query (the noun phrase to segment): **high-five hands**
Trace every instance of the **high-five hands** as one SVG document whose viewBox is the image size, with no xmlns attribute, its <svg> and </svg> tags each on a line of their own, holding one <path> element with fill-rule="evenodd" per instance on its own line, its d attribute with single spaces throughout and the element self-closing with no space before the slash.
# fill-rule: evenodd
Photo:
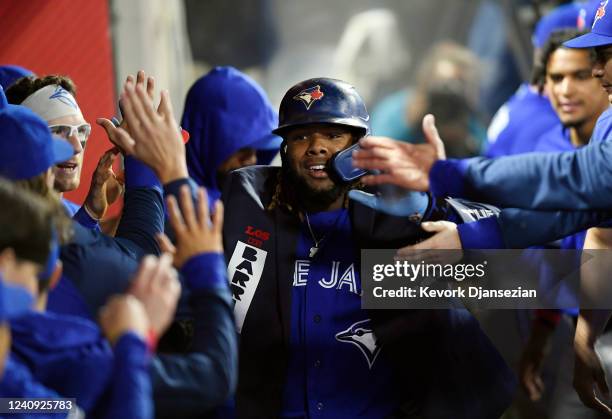
<svg viewBox="0 0 612 419">
<path fill-rule="evenodd" d="M 380 174 L 367 175 L 362 178 L 362 182 L 367 185 L 393 184 L 407 189 L 426 192 L 429 188 L 429 174 L 433 165 L 436 161 L 445 159 L 445 151 L 443 143 L 438 133 L 433 115 L 429 114 L 423 118 L 423 129 L 427 142 L 423 144 L 411 144 L 384 137 L 377 137 L 371 136 L 362 138 L 359 143 L 361 148 L 353 153 L 354 166 L 360 168 L 371 170 L 380 170 Z"/>
</svg>

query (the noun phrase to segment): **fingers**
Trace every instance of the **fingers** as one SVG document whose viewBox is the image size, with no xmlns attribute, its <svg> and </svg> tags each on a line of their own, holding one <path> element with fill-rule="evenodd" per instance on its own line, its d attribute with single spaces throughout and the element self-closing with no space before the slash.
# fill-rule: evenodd
<svg viewBox="0 0 612 419">
<path fill-rule="evenodd" d="M 214 213 L 212 217 L 212 227 L 214 232 L 220 235 L 222 234 L 223 225 L 224 217 L 224 209 L 223 204 L 221 200 L 217 200 L 215 204 L 215 208 Z"/>
<path fill-rule="evenodd" d="M 183 185 L 180 189 L 179 198 L 184 221 L 188 229 L 191 230 L 197 229 L 198 224 L 193 206 L 193 202 L 189 187 L 187 185 Z"/>
<path fill-rule="evenodd" d="M 161 91 L 161 98 L 160 103 L 158 109 L 158 113 L 164 117 L 168 121 L 174 121 L 174 118 L 172 104 L 169 96 L 169 92 L 166 90 Z"/>
<path fill-rule="evenodd" d="M 148 96 L 151 102 L 155 101 L 154 100 L 155 88 L 155 81 L 153 77 L 149 76 L 147 79 L 146 90 Z"/>
<path fill-rule="evenodd" d="M 456 229 L 456 224 L 448 221 L 437 221 L 433 222 L 422 222 L 421 227 L 424 231 L 435 233 L 443 231 L 448 229 L 451 230 Z"/>
<path fill-rule="evenodd" d="M 396 177 L 391 174 L 384 173 L 377 175 L 367 175 L 361 178 L 361 182 L 366 185 L 372 185 L 390 184 L 400 186 L 404 186 L 404 183 L 399 181 Z"/>
<path fill-rule="evenodd" d="M 126 131 L 120 128 L 115 127 L 115 126 L 110 120 L 103 118 L 98 118 L 96 121 L 97 124 L 104 128 L 110 141 L 117 147 L 125 153 L 128 154 L 132 154 L 134 149 L 135 143 L 134 141 Z"/>
<path fill-rule="evenodd" d="M 395 149 L 398 145 L 399 141 L 391 138 L 385 137 L 372 136 L 368 136 L 359 140 L 360 147 L 363 149 L 380 148 Z M 361 151 L 362 150 L 357 150 L 356 153 Z"/>
<path fill-rule="evenodd" d="M 154 256 L 148 255 L 143 258 L 141 262 L 135 275 L 130 288 L 130 292 L 135 295 L 139 295 L 144 292 L 147 286 L 149 277 L 155 268 L 156 263 Z"/>
<path fill-rule="evenodd" d="M 443 142 L 439 135 L 437 128 L 435 125 L 435 117 L 431 114 L 427 114 L 423 119 L 422 126 L 425 137 L 427 142 L 432 145 L 436 148 L 437 154 L 439 159 L 445 159 L 445 151 Z"/>
<path fill-rule="evenodd" d="M 156 240 L 162 252 L 171 254 L 175 254 L 176 252 L 176 248 L 172 243 L 168 236 L 163 233 L 159 233 L 157 234 L 156 235 Z"/>
<path fill-rule="evenodd" d="M 175 233 L 178 237 L 182 236 L 186 230 L 185 224 L 181 213 L 179 209 L 178 204 L 174 196 L 168 196 L 166 200 L 169 219 L 171 225 Z"/>
</svg>

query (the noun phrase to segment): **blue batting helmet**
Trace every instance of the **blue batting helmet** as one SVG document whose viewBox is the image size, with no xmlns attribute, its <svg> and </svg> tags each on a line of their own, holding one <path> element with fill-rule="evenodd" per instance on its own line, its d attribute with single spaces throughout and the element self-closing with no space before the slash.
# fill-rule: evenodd
<svg viewBox="0 0 612 419">
<path fill-rule="evenodd" d="M 366 135 L 370 130 L 369 115 L 362 99 L 353 86 L 343 81 L 329 78 L 313 78 L 299 83 L 290 88 L 281 101 L 279 112 L 279 127 L 272 132 L 281 136 L 290 128 L 311 124 L 329 123 L 362 129 Z"/>
</svg>

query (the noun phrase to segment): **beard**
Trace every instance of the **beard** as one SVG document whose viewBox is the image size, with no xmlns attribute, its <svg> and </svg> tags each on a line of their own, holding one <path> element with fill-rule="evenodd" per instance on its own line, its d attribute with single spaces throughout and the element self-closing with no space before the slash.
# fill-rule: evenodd
<svg viewBox="0 0 612 419">
<path fill-rule="evenodd" d="M 310 186 L 305 179 L 297 174 L 289 164 L 283 169 L 286 177 L 285 187 L 293 189 L 293 194 L 300 207 L 310 212 L 325 211 L 335 202 L 347 192 L 349 188 L 348 184 L 340 183 L 330 175 L 333 182 L 332 186 L 326 189 L 315 189 Z"/>
</svg>

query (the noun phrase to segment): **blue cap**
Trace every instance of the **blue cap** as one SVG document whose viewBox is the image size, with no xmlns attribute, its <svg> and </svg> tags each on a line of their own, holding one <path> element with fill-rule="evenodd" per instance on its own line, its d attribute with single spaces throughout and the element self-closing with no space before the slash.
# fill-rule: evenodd
<svg viewBox="0 0 612 419">
<path fill-rule="evenodd" d="M 575 3 L 570 3 L 558 7 L 554 9 L 539 20 L 533 32 L 532 41 L 534 48 L 542 48 L 546 43 L 552 33 L 558 30 L 569 28 L 585 29 L 586 15 L 587 14 L 582 5 Z"/>
<path fill-rule="evenodd" d="M 51 134 L 46 123 L 32 111 L 24 107 L 15 105 L 9 105 L 0 112 L 0 175 L 11 180 L 17 180 L 28 179 L 40 175 L 55 164 L 69 160 L 74 153 L 73 147 L 66 141 L 54 138 Z"/>
<path fill-rule="evenodd" d="M 601 1 L 595 12 L 592 28 L 590 33 L 578 37 L 564 43 L 564 46 L 571 48 L 588 48 L 612 44 L 612 5 L 609 9 L 608 7 L 609 0 Z"/>
<path fill-rule="evenodd" d="M 23 67 L 15 65 L 4 65 L 0 67 L 0 86 L 7 88 L 11 85 L 18 79 L 24 77 L 29 76 L 34 74 L 33 72 Z"/>
<path fill-rule="evenodd" d="M 33 300 L 33 296 L 28 292 L 24 288 L 7 284 L 0 276 L 0 320 L 1 322 L 10 320 L 16 318 L 29 311 L 32 306 Z"/>
</svg>

